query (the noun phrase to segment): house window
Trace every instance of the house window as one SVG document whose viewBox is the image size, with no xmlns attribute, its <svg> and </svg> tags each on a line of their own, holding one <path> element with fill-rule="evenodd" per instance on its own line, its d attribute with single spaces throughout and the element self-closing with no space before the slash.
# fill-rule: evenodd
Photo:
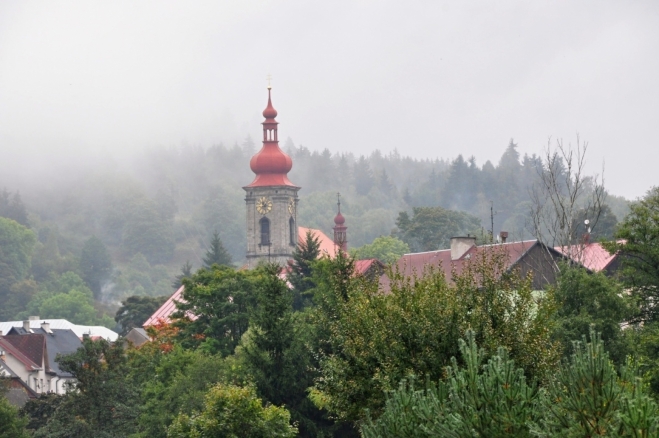
<svg viewBox="0 0 659 438">
<path fill-rule="evenodd" d="M 261 242 L 260 244 L 263 246 L 269 246 L 270 244 L 270 221 L 266 218 L 265 217 L 260 220 Z"/>
<path fill-rule="evenodd" d="M 296 245 L 295 236 L 295 222 L 293 218 L 291 217 L 289 221 L 289 231 L 290 241 L 290 245 L 294 246 Z"/>
</svg>

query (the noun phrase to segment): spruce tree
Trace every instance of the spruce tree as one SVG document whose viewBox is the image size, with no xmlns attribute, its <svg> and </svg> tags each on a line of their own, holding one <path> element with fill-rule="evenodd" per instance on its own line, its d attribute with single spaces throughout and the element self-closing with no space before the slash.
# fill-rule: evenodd
<svg viewBox="0 0 659 438">
<path fill-rule="evenodd" d="M 264 276 L 257 288 L 257 304 L 250 318 L 250 330 L 242 342 L 247 367 L 254 379 L 259 396 L 276 406 L 285 406 L 290 410 L 292 419 L 297 423 L 302 437 L 319 436 L 318 429 L 329 426 L 321 411 L 308 402 L 307 391 L 313 381 L 313 376 L 310 371 L 310 354 L 304 342 L 303 334 L 309 330 L 293 312 L 292 303 L 292 294 L 286 283 L 279 276 L 281 269 L 277 264 L 266 264 L 264 268 Z"/>
<path fill-rule="evenodd" d="M 294 309 L 300 310 L 309 298 L 306 293 L 315 286 L 312 277 L 312 264 L 320 256 L 320 244 L 319 240 L 311 231 L 307 231 L 304 241 L 299 243 L 292 255 L 293 260 L 288 262 L 290 271 L 287 278 L 293 287 L 294 293 Z"/>
<path fill-rule="evenodd" d="M 231 256 L 228 252 L 224 247 L 217 231 L 215 231 L 211 240 L 209 248 L 203 260 L 204 267 L 209 268 L 215 264 L 222 266 L 231 266 L 232 262 Z"/>
<path fill-rule="evenodd" d="M 183 278 L 190 278 L 192 275 L 192 265 L 188 259 L 185 264 L 181 268 L 181 273 L 175 277 L 173 281 L 172 280 L 172 285 L 173 289 L 177 290 L 181 287 Z"/>
</svg>

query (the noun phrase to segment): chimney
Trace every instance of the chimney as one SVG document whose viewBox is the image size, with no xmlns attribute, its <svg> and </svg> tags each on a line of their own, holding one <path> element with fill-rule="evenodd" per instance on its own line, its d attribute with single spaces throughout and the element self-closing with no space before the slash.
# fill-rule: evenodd
<svg viewBox="0 0 659 438">
<path fill-rule="evenodd" d="M 83 336 L 83 342 L 86 338 L 88 341 L 90 338 L 90 334 L 88 333 L 83 333 L 82 338 Z"/>
<path fill-rule="evenodd" d="M 41 323 L 41 328 L 47 333 L 52 334 L 52 332 L 50 329 L 50 325 L 49 323 L 44 321 L 44 322 Z"/>
<path fill-rule="evenodd" d="M 23 329 L 29 333 L 30 331 L 30 321 L 28 320 L 23 320 L 22 325 L 23 323 Z"/>
<path fill-rule="evenodd" d="M 461 258 L 468 250 L 474 246 L 476 242 L 476 238 L 467 236 L 468 237 L 452 237 L 450 241 L 451 260 L 457 260 Z"/>
<path fill-rule="evenodd" d="M 508 237 L 508 232 L 506 231 L 501 231 L 499 237 L 500 235 L 500 242 L 505 244 Z"/>
</svg>

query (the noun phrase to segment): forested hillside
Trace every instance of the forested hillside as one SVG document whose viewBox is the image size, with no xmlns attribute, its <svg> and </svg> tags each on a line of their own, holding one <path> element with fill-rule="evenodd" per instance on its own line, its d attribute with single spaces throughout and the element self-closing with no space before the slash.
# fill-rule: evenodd
<svg viewBox="0 0 659 438">
<path fill-rule="evenodd" d="M 7 187 L 0 201 L 0 215 L 26 226 L 23 265 L 0 288 L 0 299 L 14 304 L 3 306 L 3 320 L 36 313 L 44 317 L 57 314 L 86 314 L 85 322 L 108 320 L 119 301 L 133 295 L 162 296 L 172 293 L 172 281 L 187 261 L 195 269 L 201 267 L 213 235 L 216 231 L 236 266 L 245 260 L 244 187 L 253 179 L 248 161 L 257 150 L 255 142 L 248 138 L 240 145 L 218 145 L 207 148 L 194 146 L 154 148 L 106 165 L 82 165 L 54 178 L 34 177 L 35 184 L 17 186 L 13 181 L 0 179 L 0 187 Z M 502 147 L 500 162 L 479 164 L 475 157 L 466 158 L 419 160 L 407 157 L 396 151 L 386 155 L 377 150 L 367 156 L 313 151 L 288 139 L 282 147 L 292 157 L 294 165 L 288 177 L 301 188 L 298 224 L 321 229 L 330 235 L 336 208 L 336 193 L 340 192 L 351 249 L 371 243 L 375 238 L 394 234 L 406 242 L 412 251 L 435 249 L 446 244 L 446 239 L 419 242 L 405 230 L 415 207 L 441 207 L 455 211 L 453 219 L 465 224 L 455 230 L 470 231 L 486 239 L 494 219 L 494 231 L 508 230 L 512 239 L 529 237 L 530 188 L 536 183 L 542 160 L 536 155 L 520 157 L 514 142 Z M 55 294 L 64 293 L 60 284 L 62 275 L 69 272 L 82 280 L 77 287 L 87 308 L 77 312 L 52 309 L 49 305 L 62 300 L 47 301 Z M 606 202 L 620 220 L 627 210 L 626 200 L 609 195 Z"/>
</svg>

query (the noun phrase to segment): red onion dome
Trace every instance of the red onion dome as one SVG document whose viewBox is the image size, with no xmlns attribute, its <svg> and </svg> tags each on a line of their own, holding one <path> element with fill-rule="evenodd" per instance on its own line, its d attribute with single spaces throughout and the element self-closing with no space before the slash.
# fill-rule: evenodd
<svg viewBox="0 0 659 438">
<path fill-rule="evenodd" d="M 343 215 L 340 212 L 335 216 L 334 221 L 337 226 L 341 226 L 345 223 L 345 219 Z"/>
<path fill-rule="evenodd" d="M 289 155 L 284 152 L 275 144 L 266 144 L 250 161 L 250 168 L 256 175 L 265 174 L 287 174 L 292 168 L 292 160 Z"/>
<path fill-rule="evenodd" d="M 262 112 L 263 116 L 267 119 L 273 119 L 277 116 L 277 112 L 272 105 L 271 101 L 270 92 L 270 88 L 268 88 L 268 95 L 269 93 L 268 99 L 268 103 L 266 109 Z"/>
</svg>

